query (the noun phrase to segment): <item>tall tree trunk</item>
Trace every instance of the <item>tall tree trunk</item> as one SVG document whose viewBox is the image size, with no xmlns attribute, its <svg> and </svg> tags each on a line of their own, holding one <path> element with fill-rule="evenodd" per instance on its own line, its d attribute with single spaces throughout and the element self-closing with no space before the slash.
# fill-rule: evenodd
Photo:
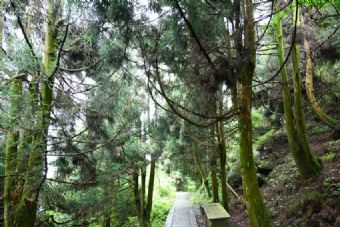
<svg viewBox="0 0 340 227">
<path fill-rule="evenodd" d="M 200 158 L 195 154 L 194 155 L 194 159 L 200 174 L 207 196 L 210 198 L 212 197 L 210 190 L 209 184 L 208 177 L 207 177 L 201 162 Z"/>
<path fill-rule="evenodd" d="M 140 206 L 140 216 L 142 217 L 141 220 L 142 221 L 144 226 L 145 226 L 145 207 L 146 185 L 146 170 L 143 166 L 141 169 L 141 181 L 140 198 L 141 203 Z"/>
<path fill-rule="evenodd" d="M 243 78 L 241 82 L 239 107 L 240 107 L 239 121 L 240 141 L 240 156 L 242 171 L 242 182 L 245 199 L 247 207 L 247 211 L 252 227 L 270 227 L 271 225 L 269 216 L 261 195 L 258 183 L 253 155 L 252 140 L 252 126 L 251 111 L 252 99 L 251 78 L 253 71 L 248 67 L 248 71 L 245 71 L 241 74 Z"/>
<path fill-rule="evenodd" d="M 295 120 L 294 115 L 292 110 L 292 106 L 290 98 L 290 92 L 288 75 L 286 67 L 284 65 L 280 73 L 283 84 L 283 96 L 284 112 L 286 129 L 289 142 L 295 162 L 300 173 L 302 177 L 308 177 L 316 174 L 320 171 L 321 167 L 319 162 L 310 150 L 306 149 L 306 143 L 304 148 L 295 124 Z M 277 51 L 278 59 L 281 66 L 284 62 L 284 46 L 282 32 L 282 27 L 281 20 L 277 20 L 276 27 Z M 299 98 L 295 97 L 296 104 L 295 108 L 296 108 L 295 112 L 297 117 L 300 117 L 299 122 L 296 122 L 296 124 L 302 125 L 303 120 L 301 117 L 301 109 L 298 109 L 301 107 L 301 103 L 299 104 Z M 300 91 L 298 85 L 299 87 L 298 77 L 299 77 L 296 73 L 294 76 L 294 96 L 298 96 Z M 297 58 L 296 48 L 292 53 Z M 298 70 L 295 58 L 295 68 L 294 72 Z M 279 7 L 276 2 L 276 10 L 279 10 Z M 300 133 L 304 133 L 303 132 L 300 127 Z M 301 87 L 301 81 L 300 84 Z M 301 101 L 301 95 L 300 100 Z"/>
<path fill-rule="evenodd" d="M 4 10 L 3 3 L 1 0 L 0 5 L 0 46 L 2 47 L 3 36 L 4 26 Z M 4 226 L 4 200 L 3 196 L 2 196 L 0 196 L 0 226 Z M 2 194 L 3 195 L 4 193 L 4 187 L 3 187 L 5 182 L 4 179 L 5 179 L 4 177 L 0 177 L 0 190 Z M 3 174 L 5 173 L 1 171 L 1 174 Z"/>
<path fill-rule="evenodd" d="M 16 176 L 16 167 L 18 159 L 19 130 L 19 110 L 20 106 L 19 101 L 21 99 L 22 91 L 22 82 L 19 78 L 19 80 L 13 80 L 11 88 L 12 93 L 11 102 L 11 111 L 9 117 L 9 124 L 11 127 L 8 131 L 6 141 L 5 158 L 6 156 L 5 165 L 5 169 L 4 192 L 4 222 L 6 227 L 11 227 L 15 222 L 16 204 L 20 198 L 20 194 L 16 186 L 17 177 Z"/>
<path fill-rule="evenodd" d="M 313 111 L 323 123 L 327 125 L 332 128 L 334 128 L 339 125 L 340 125 L 340 120 L 335 119 L 325 113 L 318 103 L 318 102 L 314 94 L 313 77 L 313 68 L 314 66 L 311 53 L 311 49 L 310 44 L 307 38 L 304 38 L 304 49 L 306 53 L 306 76 L 305 85 L 306 89 L 307 97 L 311 105 Z"/>
<path fill-rule="evenodd" d="M 210 171 L 211 181 L 213 200 L 215 202 L 219 202 L 219 184 L 217 176 L 217 162 L 219 155 L 219 149 L 218 144 L 216 140 L 216 125 L 212 125 L 208 130 L 210 134 L 210 138 L 209 142 L 211 143 L 211 147 L 207 146 L 207 150 L 210 151 L 209 160 L 210 158 Z M 217 115 L 217 101 L 216 94 L 217 90 L 209 85 L 207 85 L 209 90 L 207 94 L 207 98 L 206 102 L 207 108 L 207 113 L 213 115 Z"/>
<path fill-rule="evenodd" d="M 58 32 L 57 22 L 61 9 L 61 0 L 47 0 L 47 12 L 44 50 L 43 65 L 43 74 L 44 78 L 41 86 L 40 95 L 40 108 L 37 114 L 37 126 L 33 133 L 34 137 L 32 144 L 32 149 L 29 156 L 28 168 L 27 169 L 29 174 L 26 175 L 22 195 L 15 211 L 15 218 L 14 227 L 33 227 L 35 224 L 38 199 L 40 190 L 45 180 L 46 174 L 46 155 L 48 130 L 49 126 L 53 92 L 53 87 L 54 75 L 57 59 L 57 38 Z"/>
<path fill-rule="evenodd" d="M 300 139 L 300 142 L 304 152 L 304 161 L 308 163 L 308 175 L 317 175 L 321 170 L 321 162 L 310 148 L 306 133 L 305 126 L 305 122 L 303 110 L 302 97 L 302 89 L 300 71 L 300 49 L 299 45 L 295 43 L 292 49 L 292 58 L 293 68 L 292 75 L 293 73 L 294 99 L 294 113 L 296 130 Z"/>
<path fill-rule="evenodd" d="M 140 226 L 141 227 L 145 227 L 144 224 L 144 216 L 141 215 L 141 206 L 142 202 L 141 201 L 141 195 L 139 187 L 139 168 L 135 168 L 133 176 L 133 189 L 134 193 L 135 203 L 137 214 L 138 219 Z"/>
<path fill-rule="evenodd" d="M 216 164 L 217 166 L 216 160 L 212 160 L 211 163 L 211 180 L 212 186 L 213 202 L 215 203 L 219 202 L 218 188 L 219 186 L 218 187 L 218 182 L 216 170 Z"/>
<path fill-rule="evenodd" d="M 218 125 L 218 130 L 220 157 L 220 172 L 221 184 L 222 200 L 222 204 L 224 208 L 228 211 L 229 211 L 229 195 L 227 187 L 227 182 L 226 163 L 226 145 L 224 135 L 224 122 L 220 121 Z M 219 105 L 220 111 L 219 110 L 220 115 L 223 114 L 223 101 L 221 100 Z"/>
<path fill-rule="evenodd" d="M 151 226 L 151 222 L 150 221 L 152 209 L 153 201 L 154 183 L 155 178 L 156 164 L 156 160 L 155 155 L 152 154 L 151 156 L 150 171 L 149 175 L 148 194 L 147 201 L 145 209 L 145 215 L 146 221 L 148 224 L 148 226 Z"/>
<path fill-rule="evenodd" d="M 243 3 L 244 13 L 244 49 L 247 54 L 248 62 L 240 70 L 240 99 L 238 104 L 239 106 L 239 120 L 238 124 L 240 135 L 240 158 L 242 170 L 242 180 L 243 190 L 247 208 L 247 213 L 252 227 L 270 227 L 271 224 L 269 215 L 262 198 L 259 187 L 256 172 L 255 164 L 253 156 L 252 137 L 252 119 L 251 115 L 252 105 L 252 78 L 254 73 L 256 60 L 255 30 L 253 1 L 251 0 L 244 0 Z"/>
<path fill-rule="evenodd" d="M 133 176 L 133 187 L 134 191 L 135 203 L 137 214 L 138 219 L 140 226 L 141 227 L 147 227 L 151 226 L 151 219 L 150 221 L 153 202 L 154 183 L 156 166 L 156 160 L 154 155 L 151 155 L 150 170 L 149 177 L 148 190 L 147 201 L 145 200 L 146 196 L 145 197 L 146 185 L 146 172 L 144 168 L 141 169 L 141 189 L 139 186 L 139 178 L 137 168 Z"/>
<path fill-rule="evenodd" d="M 213 126 L 211 129 L 211 140 L 213 145 L 211 149 L 210 162 L 210 168 L 211 174 L 210 172 L 211 178 L 212 192 L 213 198 L 213 202 L 217 203 L 218 201 L 219 203 L 219 189 L 218 191 L 219 185 L 217 175 L 217 167 L 218 151 L 218 147 L 216 147 L 215 134 L 215 130 Z M 216 112 L 217 111 L 213 112 L 216 113 Z M 209 149 L 209 147 L 206 148 Z"/>
<path fill-rule="evenodd" d="M 211 130 L 211 141 L 212 145 L 210 150 L 211 152 L 210 158 L 211 182 L 212 188 L 213 202 L 217 203 L 217 202 L 221 201 L 219 199 L 219 184 L 217 176 L 217 161 L 219 154 L 219 149 L 217 145 L 216 147 L 215 134 L 215 130 L 214 125 Z M 216 113 L 216 112 L 217 111 L 213 112 Z M 209 149 L 209 147 L 206 148 Z"/>
</svg>

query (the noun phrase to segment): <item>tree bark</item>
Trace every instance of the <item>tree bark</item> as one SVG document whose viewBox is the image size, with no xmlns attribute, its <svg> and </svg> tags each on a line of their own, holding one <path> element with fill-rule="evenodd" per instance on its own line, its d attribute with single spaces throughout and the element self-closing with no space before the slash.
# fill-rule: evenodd
<svg viewBox="0 0 340 227">
<path fill-rule="evenodd" d="M 207 196 L 210 198 L 212 197 L 210 190 L 209 184 L 208 177 L 207 177 L 202 165 L 200 158 L 195 154 L 194 155 L 194 159 L 198 168 L 202 181 L 203 185 L 204 185 Z"/>
<path fill-rule="evenodd" d="M 141 196 L 139 186 L 139 168 L 135 168 L 133 176 L 133 189 L 135 201 L 135 204 L 137 213 L 138 221 L 139 221 L 140 227 L 145 227 L 144 224 L 144 216 L 141 215 Z"/>
<path fill-rule="evenodd" d="M 146 202 L 145 214 L 146 220 L 149 226 L 151 226 L 151 222 L 150 221 L 152 209 L 153 201 L 154 183 L 155 178 L 156 164 L 156 159 L 154 155 L 152 153 L 151 157 L 150 170 L 149 178 L 148 191 L 147 204 Z"/>
<path fill-rule="evenodd" d="M 320 106 L 314 94 L 313 75 L 313 68 L 314 66 L 311 54 L 311 49 L 310 44 L 307 38 L 304 38 L 304 49 L 306 53 L 306 78 L 305 82 L 307 97 L 311 105 L 313 111 L 321 121 L 322 122 L 330 127 L 334 129 L 336 126 L 340 125 L 340 120 L 335 119 L 330 116 L 326 114 Z"/>
<path fill-rule="evenodd" d="M 47 9 L 45 38 L 43 64 L 43 74 L 44 78 L 41 85 L 40 96 L 40 106 L 37 112 L 37 125 L 33 132 L 34 138 L 32 142 L 32 149 L 30 152 L 27 171 L 23 188 L 22 195 L 15 210 L 15 220 L 12 225 L 15 227 L 33 227 L 35 224 L 38 199 L 40 190 L 45 180 L 46 168 L 46 155 L 47 143 L 48 129 L 50 121 L 50 114 L 52 106 L 53 87 L 54 75 L 57 59 L 57 39 L 58 31 L 57 22 L 61 9 L 61 0 L 49 0 L 47 3 Z"/>
<path fill-rule="evenodd" d="M 242 180 L 243 190 L 247 208 L 247 213 L 252 227 L 271 227 L 270 217 L 263 201 L 260 191 L 257 178 L 255 164 L 253 156 L 252 137 L 252 119 L 251 115 L 252 105 L 252 78 L 254 73 L 256 60 L 256 56 L 254 12 L 253 4 L 252 0 L 243 0 L 244 16 L 244 50 L 247 54 L 247 62 L 240 70 L 240 99 L 238 104 L 239 106 L 239 119 L 238 124 L 240 136 L 240 158 L 242 170 Z"/>
<path fill-rule="evenodd" d="M 307 148 L 307 144 L 303 144 L 300 135 L 304 136 L 303 135 L 303 129 L 299 128 L 300 136 L 296 125 L 304 124 L 303 121 L 301 99 L 301 81 L 297 72 L 294 76 L 294 86 L 295 112 L 295 117 L 292 111 L 292 106 L 290 96 L 289 80 L 287 70 L 284 65 L 280 73 L 283 86 L 283 98 L 284 110 L 285 122 L 289 144 L 292 151 L 293 156 L 298 169 L 301 176 L 305 178 L 319 173 L 321 166 L 320 162 L 316 158 Z M 282 26 L 281 21 L 282 20 L 278 19 L 276 25 L 277 53 L 280 66 L 284 64 L 284 46 L 282 32 Z M 295 72 L 299 71 L 298 67 L 296 63 L 297 59 L 297 52 L 296 47 L 293 47 L 292 54 L 293 58 L 293 67 Z M 279 10 L 279 8 L 276 1 L 276 10 Z M 298 117 L 297 122 L 295 118 Z"/>
<path fill-rule="evenodd" d="M 218 188 L 219 186 L 218 187 L 218 182 L 216 170 L 216 160 L 212 160 L 211 165 L 211 178 L 212 186 L 213 202 L 215 203 L 219 202 Z"/>
<path fill-rule="evenodd" d="M 302 95 L 302 89 L 300 71 L 300 49 L 299 45 L 295 43 L 292 49 L 293 76 L 294 92 L 294 113 L 296 130 L 299 137 L 300 141 L 303 151 L 303 160 L 305 161 L 306 169 L 308 173 L 307 175 L 313 176 L 319 174 L 322 168 L 320 159 L 318 159 L 314 152 L 310 148 L 306 133 L 305 126 L 305 121 L 303 112 Z"/>
<path fill-rule="evenodd" d="M 227 181 L 226 162 L 226 145 L 224 135 L 224 122 L 220 121 L 218 125 L 218 129 L 220 157 L 220 172 L 221 184 L 222 200 L 222 204 L 224 208 L 228 211 L 229 211 L 229 195 L 227 185 Z M 219 113 L 222 114 L 223 112 L 223 102 L 221 99 L 219 107 L 220 109 Z"/>
<path fill-rule="evenodd" d="M 5 227 L 11 227 L 15 222 L 16 205 L 20 197 L 20 191 L 19 191 L 16 183 L 17 179 L 16 174 L 16 167 L 18 160 L 19 129 L 19 110 L 20 106 L 19 101 L 21 99 L 22 91 L 22 80 L 13 80 L 11 87 L 12 95 L 10 102 L 10 107 L 9 124 L 11 127 L 7 133 L 6 139 L 5 158 L 6 156 L 5 165 L 4 193 L 4 221 Z"/>
</svg>

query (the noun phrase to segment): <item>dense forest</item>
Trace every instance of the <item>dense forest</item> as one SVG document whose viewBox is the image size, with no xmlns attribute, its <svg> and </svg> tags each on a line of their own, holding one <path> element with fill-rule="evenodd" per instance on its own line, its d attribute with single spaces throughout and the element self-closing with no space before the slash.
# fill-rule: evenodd
<svg viewBox="0 0 340 227">
<path fill-rule="evenodd" d="M 340 0 L 89 0 L 0 0 L 0 174 L 1 188 L 0 227 L 34 227 L 81 226 L 98 227 L 164 227 L 178 190 L 188 192 L 194 204 L 220 203 L 230 215 L 227 226 L 234 227 L 340 227 Z"/>
</svg>

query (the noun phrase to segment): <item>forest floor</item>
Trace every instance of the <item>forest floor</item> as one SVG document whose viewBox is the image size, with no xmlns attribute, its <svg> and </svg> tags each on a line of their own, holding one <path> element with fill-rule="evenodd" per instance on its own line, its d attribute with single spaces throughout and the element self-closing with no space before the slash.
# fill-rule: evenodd
<svg viewBox="0 0 340 227">
<path fill-rule="evenodd" d="M 288 139 L 285 132 L 281 131 L 276 133 L 264 144 L 259 149 L 260 155 L 260 159 L 272 162 L 273 166 L 273 170 L 268 176 L 265 184 L 260 188 L 268 207 L 275 227 L 340 227 L 340 140 L 334 140 L 332 133 L 328 131 L 318 132 L 309 135 L 310 146 L 323 161 L 323 169 L 320 175 L 315 179 L 302 180 L 299 176 L 292 157 L 289 151 Z M 230 226 L 237 227 L 250 227 L 245 211 L 245 206 L 241 201 L 232 200 Z M 242 188 L 238 188 L 240 193 Z"/>
</svg>

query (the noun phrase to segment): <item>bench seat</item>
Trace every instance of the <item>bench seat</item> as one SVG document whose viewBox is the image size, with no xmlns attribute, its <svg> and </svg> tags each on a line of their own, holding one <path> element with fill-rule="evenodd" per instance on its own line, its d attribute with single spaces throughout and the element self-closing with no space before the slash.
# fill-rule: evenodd
<svg viewBox="0 0 340 227">
<path fill-rule="evenodd" d="M 220 203 L 208 203 L 210 204 L 205 204 L 201 205 L 202 208 L 207 219 L 208 225 L 208 227 L 227 227 L 227 219 L 231 217 L 230 216 Z"/>
</svg>

